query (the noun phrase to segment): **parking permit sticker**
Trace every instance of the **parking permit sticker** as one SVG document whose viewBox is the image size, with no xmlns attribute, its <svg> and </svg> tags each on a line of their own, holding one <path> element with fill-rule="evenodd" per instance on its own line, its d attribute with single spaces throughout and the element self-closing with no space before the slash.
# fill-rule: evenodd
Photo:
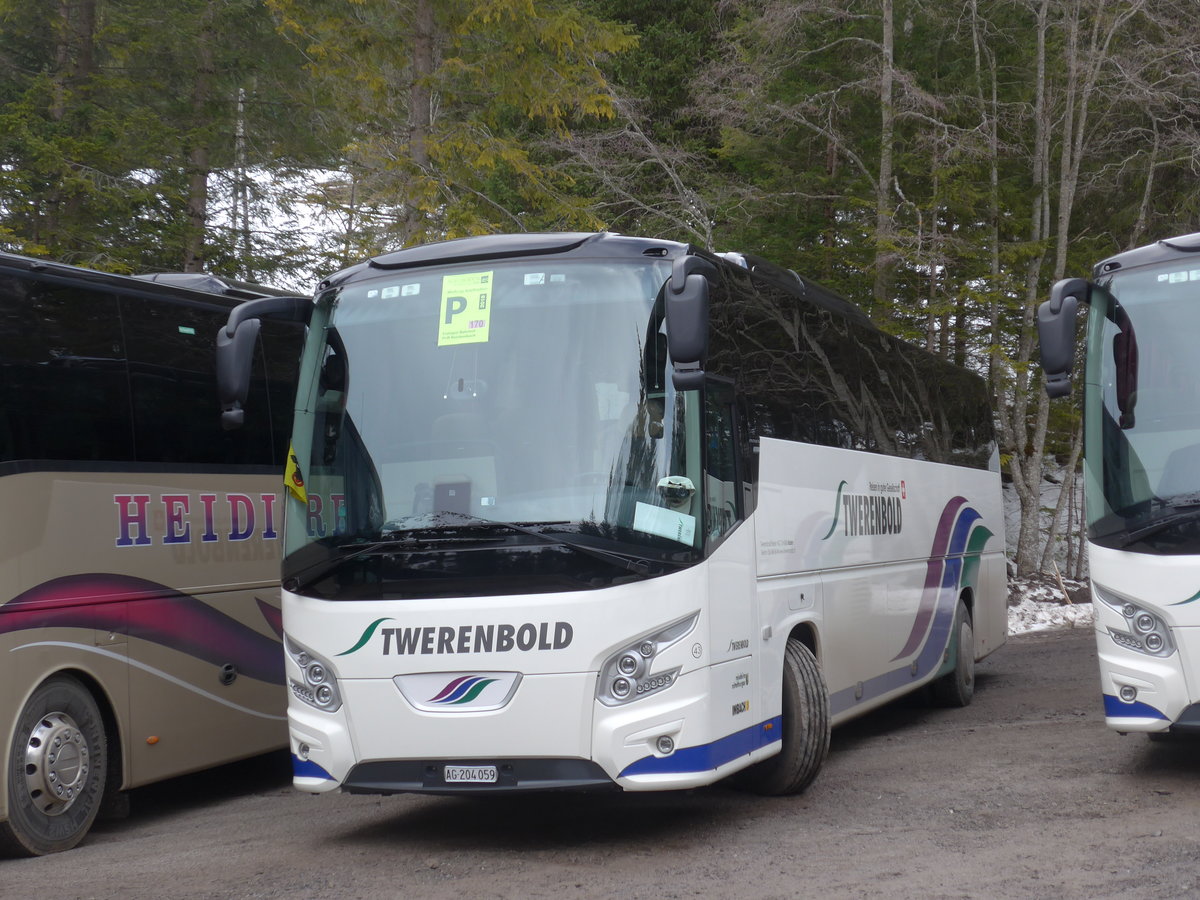
<svg viewBox="0 0 1200 900">
<path fill-rule="evenodd" d="M 464 273 L 446 276 L 443 280 L 438 337 L 438 347 L 487 342 L 489 338 L 491 293 L 493 278 L 493 271 L 473 273 Z"/>
</svg>

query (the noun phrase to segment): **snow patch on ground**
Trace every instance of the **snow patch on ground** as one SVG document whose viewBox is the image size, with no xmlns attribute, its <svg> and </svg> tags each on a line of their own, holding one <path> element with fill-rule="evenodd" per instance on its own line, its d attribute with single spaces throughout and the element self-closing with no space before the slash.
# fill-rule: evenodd
<svg viewBox="0 0 1200 900">
<path fill-rule="evenodd" d="M 1091 602 L 1069 605 L 1043 603 L 1028 599 L 1008 608 L 1009 633 L 1013 635 L 1036 631 L 1082 628 L 1091 628 L 1093 623 L 1093 611 Z"/>
<path fill-rule="evenodd" d="M 1014 579 L 1009 582 L 1009 601 L 1008 612 L 1009 634 L 1014 635 L 1036 631 L 1082 628 L 1089 629 L 1093 626 L 1093 610 L 1086 582 L 1065 581 L 1066 597 L 1057 583 L 1038 580 L 1020 580 Z"/>
</svg>

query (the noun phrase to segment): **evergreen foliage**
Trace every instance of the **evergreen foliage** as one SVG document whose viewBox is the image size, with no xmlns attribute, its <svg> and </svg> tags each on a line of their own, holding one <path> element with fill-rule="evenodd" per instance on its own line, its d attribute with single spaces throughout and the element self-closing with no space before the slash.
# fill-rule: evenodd
<svg viewBox="0 0 1200 900">
<path fill-rule="evenodd" d="M 987 375 L 993 384 L 1006 464 L 1032 522 L 1043 453 L 1069 458 L 1079 416 L 1044 404 L 1036 367 L 1032 310 L 1059 276 L 1085 274 L 1095 259 L 1160 237 L 1200 230 L 1196 123 L 1200 121 L 1200 29 L 1193 0 L 684 0 L 667 5 L 628 0 L 184 0 L 166 5 L 140 0 L 0 1 L 0 247 L 111 270 L 200 269 L 295 287 L 373 253 L 423 241 L 490 231 L 608 228 L 757 253 L 824 282 L 865 307 L 882 326 Z M 1040 564 L 1035 535 L 1023 533 L 1016 560 L 1023 573 Z"/>
</svg>

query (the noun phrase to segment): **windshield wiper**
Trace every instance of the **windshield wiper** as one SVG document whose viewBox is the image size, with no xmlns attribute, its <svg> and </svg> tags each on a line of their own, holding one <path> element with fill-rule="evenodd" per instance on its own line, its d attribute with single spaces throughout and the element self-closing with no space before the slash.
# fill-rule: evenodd
<svg viewBox="0 0 1200 900">
<path fill-rule="evenodd" d="M 390 548 L 394 549 L 397 544 L 405 543 L 404 538 L 389 538 L 361 543 L 340 545 L 333 550 L 331 557 L 305 567 L 284 579 L 283 586 L 286 590 L 294 592 L 327 576 L 347 562 L 355 558 L 366 555 L 372 552 Z"/>
<path fill-rule="evenodd" d="M 427 516 L 415 516 L 387 523 L 378 540 L 342 545 L 333 549 L 330 557 L 308 566 L 289 576 L 284 585 L 289 591 L 296 591 L 325 577 L 353 559 L 376 553 L 391 553 L 466 541 L 469 537 L 461 532 L 475 532 L 471 539 L 478 540 L 484 535 L 506 532 L 528 535 L 543 543 L 563 547 L 641 576 L 650 575 L 656 564 L 666 567 L 680 568 L 688 564 L 673 560 L 647 558 L 633 554 L 598 548 L 572 540 L 561 531 L 547 529 L 570 523 L 564 521 L 558 522 L 514 523 L 483 518 L 456 512 L 443 511 Z M 415 527 L 401 528 L 405 522 L 420 522 Z"/>
<path fill-rule="evenodd" d="M 448 516 L 454 517 L 468 530 L 488 532 L 505 530 L 531 536 L 542 542 L 564 547 L 614 565 L 639 575 L 648 575 L 652 569 L 651 560 L 633 555 L 594 547 L 571 540 L 560 531 L 538 530 L 568 523 L 564 522 L 551 522 L 526 524 L 493 520 L 458 512 L 442 511 L 434 515 L 439 519 Z M 419 527 L 402 531 L 389 531 L 384 533 L 390 538 L 389 542 L 419 541 L 438 541 L 445 525 Z M 674 561 L 654 561 L 677 566 Z"/>
<path fill-rule="evenodd" d="M 1200 506 L 1190 506 L 1183 511 L 1175 513 L 1137 528 L 1131 529 L 1121 534 L 1118 543 L 1118 547 L 1126 547 L 1173 527 L 1178 525 L 1200 520 Z"/>
</svg>

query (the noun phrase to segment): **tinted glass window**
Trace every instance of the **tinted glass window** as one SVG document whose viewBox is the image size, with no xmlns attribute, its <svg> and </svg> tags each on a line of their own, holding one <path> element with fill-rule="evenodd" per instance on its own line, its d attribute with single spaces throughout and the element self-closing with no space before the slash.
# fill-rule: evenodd
<svg viewBox="0 0 1200 900">
<path fill-rule="evenodd" d="M 295 403 L 297 372 L 305 338 L 305 329 L 301 324 L 264 321 L 261 333 L 260 346 L 270 408 L 270 417 L 272 465 L 283 466 L 290 438 Z M 265 415 L 265 411 L 251 408 L 246 417 Z"/>
<path fill-rule="evenodd" d="M 137 461 L 151 463 L 273 465 L 270 408 L 263 371 L 263 353 L 257 353 L 246 407 L 249 411 L 244 428 L 228 431 L 221 429 L 215 377 L 215 334 L 228 318 L 228 308 L 181 301 L 125 297 L 121 303 L 128 353 Z"/>
<path fill-rule="evenodd" d="M 53 285 L 0 275 L 0 460 L 64 460 L 129 461 L 133 456 L 129 393 L 116 297 L 84 288 Z"/>
<path fill-rule="evenodd" d="M 756 434 L 842 448 L 987 468 L 991 456 L 993 432 L 987 393 L 983 380 L 873 327 L 866 319 L 840 311 L 836 300 L 823 301 L 816 286 L 810 288 L 817 296 L 801 296 L 773 283 L 756 279 L 741 270 L 722 268 L 713 290 L 710 370 L 737 380 L 750 405 Z"/>
</svg>

